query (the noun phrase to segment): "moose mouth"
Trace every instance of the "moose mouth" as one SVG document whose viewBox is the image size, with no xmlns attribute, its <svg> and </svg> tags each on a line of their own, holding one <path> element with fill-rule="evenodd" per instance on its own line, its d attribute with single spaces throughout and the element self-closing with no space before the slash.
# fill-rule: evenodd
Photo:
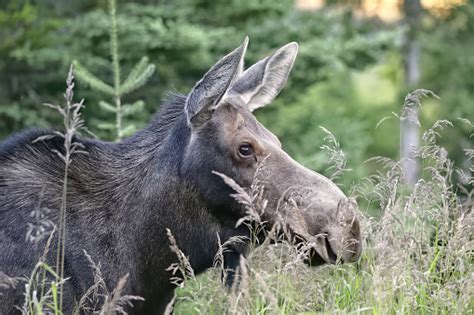
<svg viewBox="0 0 474 315">
<path fill-rule="evenodd" d="M 355 262 L 359 259 L 361 252 L 361 248 L 360 239 L 361 239 L 359 222 L 355 213 L 354 207 L 356 207 L 355 201 L 348 199 L 339 202 L 336 208 L 334 218 L 327 218 L 321 212 L 318 207 L 302 206 L 300 205 L 314 204 L 307 201 L 302 202 L 296 199 L 291 210 L 291 217 L 288 215 L 291 219 L 286 222 L 286 230 L 297 247 L 299 254 L 304 257 L 303 261 L 310 266 L 317 266 L 325 263 L 332 264 L 348 263 Z"/>
<path fill-rule="evenodd" d="M 335 264 L 338 262 L 343 262 L 341 257 L 339 257 L 337 253 L 333 248 L 327 234 L 322 234 L 315 236 L 311 237 L 311 240 L 309 241 L 301 237 L 297 237 L 298 241 L 296 242 L 299 243 L 301 248 L 303 252 L 306 252 L 306 258 L 302 261 L 306 264 L 310 266 L 317 266 L 322 265 L 327 263 L 331 264 Z"/>
<path fill-rule="evenodd" d="M 310 266 L 318 266 L 326 263 L 335 264 L 340 260 L 337 254 L 334 250 L 329 240 L 328 235 L 320 235 L 316 237 L 316 242 L 307 243 L 309 249 L 307 253 L 307 258 L 303 261 Z"/>
<path fill-rule="evenodd" d="M 323 259 L 326 258 L 326 262 L 335 264 L 337 262 L 338 258 L 337 254 L 336 253 L 333 249 L 329 240 L 328 236 L 323 237 L 322 238 L 324 241 L 324 245 L 322 248 L 322 249 L 324 252 L 325 253 L 321 255 Z M 318 249 L 318 247 L 314 250 L 319 254 Z"/>
</svg>

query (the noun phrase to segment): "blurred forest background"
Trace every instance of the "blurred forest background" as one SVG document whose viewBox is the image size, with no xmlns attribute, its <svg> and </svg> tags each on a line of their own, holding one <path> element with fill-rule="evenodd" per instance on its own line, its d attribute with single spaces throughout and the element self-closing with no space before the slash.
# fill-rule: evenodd
<svg viewBox="0 0 474 315">
<path fill-rule="evenodd" d="M 169 91 L 187 93 L 206 70 L 224 54 L 236 47 L 247 34 L 251 38 L 246 60 L 247 66 L 271 53 L 273 49 L 294 40 L 300 44 L 300 51 L 286 88 L 272 105 L 256 113 L 259 119 L 280 138 L 285 149 L 303 164 L 324 173 L 328 158 L 320 148 L 326 133 L 318 126 L 324 126 L 336 136 L 347 156 L 349 171 L 342 180 L 346 188 L 356 180 L 374 172 L 376 165 L 366 161 L 369 157 L 381 155 L 396 159 L 400 157 L 400 120 L 392 113 L 400 113 L 407 93 L 418 88 L 430 89 L 442 99 L 426 98 L 419 113 L 422 132 L 439 119 L 452 120 L 454 127 L 443 130 L 440 141 L 458 167 L 469 173 L 472 163 L 464 155 L 463 150 L 472 148 L 469 125 L 458 121 L 459 117 L 474 120 L 474 1 L 450 0 L 391 0 L 326 1 L 308 0 L 143 0 L 139 1 L 119 1 L 117 10 L 118 48 L 122 73 L 126 74 L 145 56 L 156 67 L 146 84 L 123 97 L 122 102 L 134 105 L 123 121 L 125 136 L 144 126 Z M 98 77 L 111 84 L 113 79 L 110 50 L 110 17 L 106 0 L 34 1 L 0 1 L 0 141 L 13 132 L 32 126 L 47 127 L 60 125 L 60 116 L 40 104 L 45 103 L 61 103 L 68 68 L 74 59 Z M 114 116 L 101 101 L 113 103 L 110 97 L 91 88 L 84 81 L 78 80 L 75 91 L 77 99 L 85 98 L 86 107 L 83 112 L 88 128 L 101 139 L 114 140 L 113 124 Z M 410 62 L 409 43 L 416 43 L 418 56 Z M 414 81 L 409 76 L 412 67 L 416 69 Z"/>
</svg>

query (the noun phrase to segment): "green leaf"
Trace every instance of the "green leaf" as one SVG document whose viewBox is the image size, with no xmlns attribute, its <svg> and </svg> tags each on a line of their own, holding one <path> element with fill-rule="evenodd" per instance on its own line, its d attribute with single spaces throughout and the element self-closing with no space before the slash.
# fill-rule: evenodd
<svg viewBox="0 0 474 315">
<path fill-rule="evenodd" d="M 51 288 L 53 299 L 53 308 L 55 315 L 59 315 L 59 311 L 58 294 L 58 288 L 56 282 L 52 282 L 51 284 Z M 61 280 L 60 278 L 59 281 Z"/>
<path fill-rule="evenodd" d="M 131 124 L 121 130 L 121 134 L 124 136 L 129 136 L 133 134 L 137 129 L 135 125 Z"/>
<path fill-rule="evenodd" d="M 144 72 L 149 63 L 149 58 L 145 56 L 141 58 L 141 59 L 134 67 L 130 72 L 128 76 L 125 80 L 122 85 L 127 85 L 135 81 L 140 74 Z"/>
<path fill-rule="evenodd" d="M 155 67 L 153 64 L 149 64 L 143 72 L 138 75 L 134 80 L 126 84 L 125 83 L 120 86 L 119 90 L 119 94 L 122 95 L 126 94 L 139 88 L 145 84 L 155 71 Z"/>
<path fill-rule="evenodd" d="M 115 107 L 108 103 L 104 101 L 99 101 L 99 107 L 105 111 L 110 112 L 116 113 L 117 111 Z"/>
<path fill-rule="evenodd" d="M 111 130 L 115 129 L 115 125 L 112 123 L 100 123 L 96 126 L 100 129 L 107 130 Z"/>
<path fill-rule="evenodd" d="M 87 84 L 93 89 L 110 95 L 114 95 L 114 89 L 109 85 L 104 82 L 98 78 L 82 66 L 77 60 L 73 61 L 74 67 L 74 72 L 77 78 Z"/>
<path fill-rule="evenodd" d="M 127 104 L 122 107 L 122 115 L 124 116 L 128 116 L 134 114 L 143 110 L 144 108 L 145 103 L 141 100 L 138 100 L 131 105 Z"/>
</svg>

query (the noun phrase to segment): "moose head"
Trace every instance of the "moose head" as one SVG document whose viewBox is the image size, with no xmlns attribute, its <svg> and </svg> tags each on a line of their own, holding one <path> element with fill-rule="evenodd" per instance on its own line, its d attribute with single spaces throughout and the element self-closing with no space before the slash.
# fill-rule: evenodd
<svg viewBox="0 0 474 315">
<path fill-rule="evenodd" d="M 231 178 L 240 186 L 249 191 L 257 173 L 264 186 L 262 197 L 266 200 L 266 207 L 261 215 L 264 220 L 272 225 L 278 222 L 286 227 L 295 240 L 304 241 L 311 244 L 310 263 L 315 264 L 323 262 L 355 262 L 361 254 L 360 229 L 355 211 L 356 205 L 352 199 L 348 199 L 340 189 L 326 177 L 306 168 L 294 160 L 284 151 L 278 138 L 256 120 L 253 111 L 272 102 L 282 89 L 286 82 L 295 60 L 298 49 L 297 42 L 289 43 L 245 70 L 243 68 L 248 39 L 246 38 L 242 45 L 218 61 L 195 86 L 186 98 L 185 112 L 191 133 L 182 165 L 182 175 L 197 183 L 200 193 L 213 210 L 228 218 L 243 216 L 242 205 L 231 198 L 231 192 L 216 174 L 222 173 Z M 259 170 L 259 165 L 264 161 L 265 167 Z"/>
</svg>

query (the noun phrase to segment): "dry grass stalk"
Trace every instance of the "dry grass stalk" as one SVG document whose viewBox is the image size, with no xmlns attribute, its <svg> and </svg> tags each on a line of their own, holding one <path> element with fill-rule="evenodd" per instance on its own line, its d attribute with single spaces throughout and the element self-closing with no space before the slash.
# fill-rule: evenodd
<svg viewBox="0 0 474 315">
<path fill-rule="evenodd" d="M 176 240 L 169 229 L 166 229 L 167 235 L 170 242 L 170 248 L 172 252 L 176 254 L 178 262 L 171 264 L 166 270 L 171 272 L 173 276 L 171 279 L 171 283 L 172 283 L 179 287 L 183 287 L 187 279 L 195 280 L 195 276 L 194 271 L 188 259 L 185 255 L 179 248 L 177 244 Z"/>
<path fill-rule="evenodd" d="M 102 275 L 100 263 L 96 264 L 88 253 L 84 251 L 84 255 L 85 255 L 93 272 L 94 283 L 93 283 L 82 297 L 76 306 L 73 313 L 78 314 L 86 313 L 91 314 L 109 315 L 116 314 L 127 314 L 125 308 L 128 306 L 132 307 L 134 301 L 143 301 L 144 299 L 138 296 L 123 294 L 124 289 L 129 275 L 128 274 L 121 278 L 119 280 L 115 288 L 110 292 Z"/>
</svg>

